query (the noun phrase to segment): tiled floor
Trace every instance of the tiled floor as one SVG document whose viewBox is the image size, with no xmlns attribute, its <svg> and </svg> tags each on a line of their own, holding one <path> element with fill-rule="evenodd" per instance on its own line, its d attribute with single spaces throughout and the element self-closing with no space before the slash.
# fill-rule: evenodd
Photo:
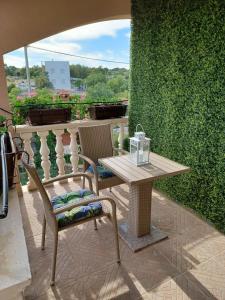
<svg viewBox="0 0 225 300">
<path fill-rule="evenodd" d="M 168 233 L 170 238 L 134 254 L 120 239 L 122 263 L 119 267 L 115 261 L 115 251 L 112 227 L 110 222 L 106 218 L 98 226 L 98 231 L 94 231 L 92 222 L 72 228 L 60 233 L 57 267 L 56 286 L 50 289 L 49 283 L 52 252 L 52 241 L 51 232 L 47 233 L 46 248 L 43 252 L 40 248 L 41 238 L 42 204 L 38 192 L 29 193 L 24 187 L 24 198 L 21 198 L 21 206 L 32 274 L 32 285 L 25 290 L 25 298 L 41 300 L 54 299 L 76 299 L 80 300 L 87 299 L 149 299 L 154 300 L 177 299 L 225 299 L 225 237 L 203 221 L 187 210 L 154 191 L 153 195 L 152 218 L 152 223 Z M 113 196 L 117 202 L 119 222 L 126 217 L 128 209 L 128 190 L 126 184 L 113 189 Z M 48 189 L 50 194 L 62 193 L 76 188 L 78 183 L 70 182 L 67 184 L 56 184 Z M 105 190 L 103 194 L 111 194 Z"/>
</svg>

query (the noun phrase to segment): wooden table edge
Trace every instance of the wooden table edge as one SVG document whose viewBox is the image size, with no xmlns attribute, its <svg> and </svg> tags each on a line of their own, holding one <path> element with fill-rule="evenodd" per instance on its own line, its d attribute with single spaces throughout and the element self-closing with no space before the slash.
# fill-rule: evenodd
<svg viewBox="0 0 225 300">
<path fill-rule="evenodd" d="M 109 165 L 103 161 L 106 159 L 112 158 L 110 157 L 105 158 L 102 158 L 98 159 L 99 164 L 100 163 L 107 168 L 108 168 L 116 175 L 128 184 L 130 185 L 137 184 L 137 185 L 140 184 L 149 182 L 153 182 L 156 180 L 164 179 L 164 178 L 168 177 L 172 177 L 178 175 L 187 173 L 191 171 L 191 168 L 186 166 L 179 164 L 185 168 L 182 170 L 175 171 L 168 174 L 166 174 L 155 176 L 152 178 L 148 178 L 140 180 L 126 180 L 128 179 L 123 176 L 122 177 L 121 173 L 111 169 Z"/>
</svg>

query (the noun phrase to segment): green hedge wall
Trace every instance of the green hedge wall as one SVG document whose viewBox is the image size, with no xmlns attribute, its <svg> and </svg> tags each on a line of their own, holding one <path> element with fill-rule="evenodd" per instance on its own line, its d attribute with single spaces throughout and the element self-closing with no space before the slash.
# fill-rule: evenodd
<svg viewBox="0 0 225 300">
<path fill-rule="evenodd" d="M 129 111 L 130 135 L 133 134 L 136 124 L 140 122 L 147 133 L 152 139 L 152 151 L 191 167 L 193 171 L 186 175 L 180 175 L 160 182 L 157 186 L 176 200 L 192 208 L 212 222 L 221 230 L 225 232 L 225 0 L 132 0 L 131 68 L 131 95 Z"/>
</svg>

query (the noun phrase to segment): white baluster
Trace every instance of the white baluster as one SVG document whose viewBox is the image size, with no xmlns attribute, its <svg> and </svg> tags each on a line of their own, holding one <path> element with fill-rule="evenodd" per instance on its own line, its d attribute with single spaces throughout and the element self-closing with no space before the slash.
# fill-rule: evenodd
<svg viewBox="0 0 225 300">
<path fill-rule="evenodd" d="M 29 161 L 32 165 L 33 162 L 33 159 L 34 155 L 33 150 L 31 146 L 31 143 L 32 133 L 21 133 L 20 135 L 24 143 L 24 149 L 29 155 Z M 28 182 L 28 189 L 31 190 L 32 190 L 36 188 L 36 186 L 30 175 L 28 174 L 29 181 Z"/>
<path fill-rule="evenodd" d="M 58 175 L 61 176 L 65 174 L 64 166 L 65 166 L 64 154 L 64 150 L 62 140 L 62 135 L 64 132 L 64 130 L 62 129 L 57 129 L 59 130 L 54 130 L 53 132 L 56 136 L 56 145 L 55 149 L 57 158 L 56 161 L 58 168 Z"/>
<path fill-rule="evenodd" d="M 120 131 L 118 139 L 119 145 L 118 144 L 119 149 L 123 149 L 124 134 L 124 125 L 122 122 L 120 125 Z"/>
<path fill-rule="evenodd" d="M 41 132 L 37 132 L 38 136 L 40 137 L 41 147 L 40 146 L 41 160 L 42 160 L 41 165 L 43 169 L 44 173 L 44 180 L 48 180 L 50 177 L 50 169 L 51 163 L 49 159 L 49 154 L 50 152 L 47 143 L 47 137 L 49 133 L 48 131 L 39 131 Z"/>
<path fill-rule="evenodd" d="M 70 140 L 70 145 L 71 155 L 70 159 L 72 166 L 73 173 L 76 173 L 78 170 L 78 164 L 79 160 L 78 153 L 78 148 L 76 136 L 77 130 L 76 128 L 70 128 L 68 130 L 70 134 L 71 142 Z"/>
</svg>

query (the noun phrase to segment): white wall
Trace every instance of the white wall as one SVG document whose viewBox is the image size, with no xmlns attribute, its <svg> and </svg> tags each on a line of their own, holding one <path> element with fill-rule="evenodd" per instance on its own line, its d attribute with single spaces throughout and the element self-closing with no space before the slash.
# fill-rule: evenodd
<svg viewBox="0 0 225 300">
<path fill-rule="evenodd" d="M 53 85 L 54 89 L 60 89 L 69 90 L 71 89 L 70 76 L 69 62 L 65 61 L 46 61 L 45 64 L 45 70 L 48 74 L 49 79 L 50 81 Z"/>
</svg>

